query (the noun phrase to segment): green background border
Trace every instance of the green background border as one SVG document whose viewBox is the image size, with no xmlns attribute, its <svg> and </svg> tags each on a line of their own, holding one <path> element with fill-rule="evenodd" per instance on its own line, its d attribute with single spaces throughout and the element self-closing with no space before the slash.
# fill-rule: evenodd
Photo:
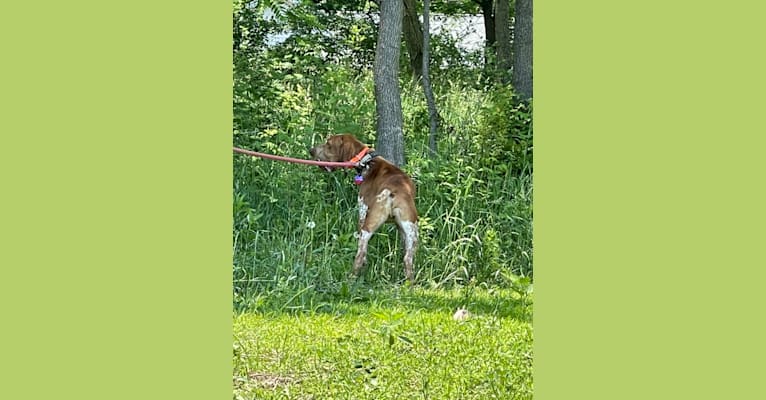
<svg viewBox="0 0 766 400">
<path fill-rule="evenodd" d="M 535 308 L 535 399 L 729 399 L 762 398 L 764 391 L 760 378 L 764 353 L 763 305 L 764 229 L 764 120 L 763 115 L 766 61 L 763 56 L 764 6 L 754 2 L 645 1 L 637 2 L 535 2 Z"/>
<path fill-rule="evenodd" d="M 535 390 L 537 399 L 579 398 L 594 399 L 762 398 L 763 343 L 763 237 L 764 105 L 763 7 L 737 2 L 556 2 L 535 5 L 535 285 Z M 37 4 L 1 5 L 0 18 L 3 63 L 0 173 L 3 187 L 0 301 L 3 306 L 3 375 L 0 398 L 225 398 L 231 395 L 230 206 L 231 40 L 229 3 L 134 2 L 111 6 L 103 2 Z"/>
<path fill-rule="evenodd" d="M 90 2 L 5 3 L 0 11 L 3 107 L 2 120 L 3 231 L 8 230 L 2 244 L 3 370 L 0 398 L 145 399 L 215 399 L 231 397 L 231 4 L 226 2 Z"/>
</svg>

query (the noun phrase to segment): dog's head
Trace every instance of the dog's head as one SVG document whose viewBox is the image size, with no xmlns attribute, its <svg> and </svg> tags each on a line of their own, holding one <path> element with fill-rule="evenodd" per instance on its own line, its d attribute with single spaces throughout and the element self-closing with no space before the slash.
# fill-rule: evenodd
<svg viewBox="0 0 766 400">
<path fill-rule="evenodd" d="M 365 148 L 365 145 L 350 134 L 344 134 L 342 135 L 336 135 L 329 137 L 325 143 L 316 146 L 309 149 L 310 154 L 316 161 L 343 162 L 349 161 Z"/>
</svg>

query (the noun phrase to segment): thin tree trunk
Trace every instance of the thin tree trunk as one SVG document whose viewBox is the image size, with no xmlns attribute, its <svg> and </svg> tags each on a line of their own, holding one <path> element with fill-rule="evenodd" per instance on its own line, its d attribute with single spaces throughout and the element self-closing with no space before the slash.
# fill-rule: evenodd
<svg viewBox="0 0 766 400">
<path fill-rule="evenodd" d="M 403 127 L 403 122 L 398 73 L 403 15 L 403 0 L 380 0 L 380 24 L 376 49 L 374 68 L 374 80 L 376 103 L 377 125 L 377 139 L 376 148 L 377 152 L 390 162 L 400 166 L 404 164 Z"/>
<path fill-rule="evenodd" d="M 497 69 L 501 83 L 507 83 L 511 82 L 510 73 L 512 65 L 512 52 L 510 29 L 510 0 L 497 0 L 495 12 L 495 29 L 497 53 Z"/>
<path fill-rule="evenodd" d="M 512 84 L 515 92 L 520 100 L 525 102 L 533 97 L 533 25 L 532 21 L 533 11 L 533 0 L 516 0 L 513 49 L 513 69 Z"/>
<path fill-rule="evenodd" d="M 482 11 L 485 33 L 485 45 L 484 54 L 485 68 L 489 69 L 493 63 L 494 56 L 492 56 L 495 52 L 494 46 L 496 42 L 495 33 L 495 19 L 493 7 L 493 0 L 475 0 L 473 1 L 481 7 Z"/>
<path fill-rule="evenodd" d="M 430 0 L 424 0 L 423 19 L 423 44 L 422 81 L 428 108 L 429 120 L 429 149 L 433 157 L 437 154 L 437 148 L 436 139 L 438 127 L 438 121 L 439 117 L 436 107 L 430 80 L 430 70 L 429 66 L 430 58 L 430 14 L 429 10 L 430 6 Z"/>
<path fill-rule="evenodd" d="M 403 0 L 404 4 L 404 9 L 403 30 L 405 42 L 413 75 L 415 81 L 419 80 L 422 76 L 423 54 L 423 31 L 420 24 L 416 7 L 415 0 Z"/>
</svg>

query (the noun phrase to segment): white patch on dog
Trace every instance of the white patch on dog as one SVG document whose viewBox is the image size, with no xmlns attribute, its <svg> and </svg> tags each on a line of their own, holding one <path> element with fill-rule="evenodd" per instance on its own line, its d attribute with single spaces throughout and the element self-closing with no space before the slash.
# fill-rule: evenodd
<svg viewBox="0 0 766 400">
<path fill-rule="evenodd" d="M 363 230 L 361 230 L 358 246 L 358 250 L 354 262 L 353 272 L 355 276 L 360 272 L 361 268 L 366 262 L 367 246 L 369 240 L 373 233 Z"/>
<path fill-rule="evenodd" d="M 358 199 L 359 221 L 361 225 L 365 220 L 367 215 L 368 209 L 368 207 L 361 196 L 359 196 Z"/>
<path fill-rule="evenodd" d="M 418 237 L 418 228 L 417 224 L 409 221 L 402 221 L 400 222 L 404 237 L 405 246 L 406 250 L 412 249 L 417 241 Z"/>
<path fill-rule="evenodd" d="M 380 193 L 376 195 L 376 209 L 388 218 L 390 216 L 394 216 L 392 208 L 393 206 L 393 199 L 391 196 L 391 191 L 388 189 L 383 189 Z"/>
<path fill-rule="evenodd" d="M 389 201 L 390 199 L 390 195 L 391 193 L 389 189 L 383 189 L 376 197 L 376 201 L 378 202 L 382 202 L 388 199 Z"/>
<path fill-rule="evenodd" d="M 405 255 L 404 254 L 405 273 L 409 281 L 412 281 L 412 267 L 418 239 L 418 226 L 416 222 L 398 220 L 404 237 Z"/>
</svg>

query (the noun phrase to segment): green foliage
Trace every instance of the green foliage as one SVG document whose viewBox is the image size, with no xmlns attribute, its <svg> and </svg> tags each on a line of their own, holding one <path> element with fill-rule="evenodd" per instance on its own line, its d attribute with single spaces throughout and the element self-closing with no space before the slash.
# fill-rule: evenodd
<svg viewBox="0 0 766 400">
<path fill-rule="evenodd" d="M 356 72 L 349 68 L 335 67 L 330 67 L 314 87 L 317 93 L 313 100 L 315 104 L 314 123 L 315 131 L 323 133 L 351 133 L 363 140 L 374 142 L 375 107 L 373 87 L 370 83 L 372 79 L 371 71 Z"/>
<path fill-rule="evenodd" d="M 463 154 L 481 161 L 482 167 L 489 168 L 509 168 L 515 174 L 532 173 L 532 115 L 531 104 L 515 104 L 515 98 L 510 86 L 504 87 L 500 86 L 488 91 L 490 96 L 480 109 L 477 134 L 471 137 L 470 145 L 463 147 Z M 529 171 L 524 170 L 529 167 Z"/>
<path fill-rule="evenodd" d="M 300 118 L 307 110 L 296 109 L 307 101 L 302 91 L 311 94 L 319 93 L 333 95 L 334 104 L 345 104 L 339 99 L 344 96 L 369 95 L 365 108 L 373 101 L 372 92 L 357 85 L 356 91 L 342 93 L 330 90 L 325 86 L 334 84 L 333 78 L 357 80 L 356 75 L 369 75 L 373 64 L 377 33 L 377 4 L 368 0 L 340 1 L 234 0 L 233 5 L 233 95 L 235 145 L 258 149 L 265 143 L 285 142 L 281 137 L 272 138 L 273 133 L 263 132 L 269 129 L 284 132 L 286 126 L 303 130 L 309 124 Z M 451 81 L 471 82 L 476 85 L 482 82 L 481 51 L 465 54 L 448 35 L 434 35 L 431 40 L 432 78 L 435 87 Z M 354 118 L 362 114 L 363 121 L 341 121 L 340 129 L 354 133 L 361 133 L 361 128 L 369 126 L 372 115 L 366 110 L 374 110 L 374 102 L 373 107 L 362 110 L 327 110 L 326 119 L 336 119 L 343 115 Z M 461 4 L 444 5 L 449 13 L 459 13 L 466 8 L 476 8 L 469 1 Z M 298 115 L 275 115 L 274 111 L 286 108 Z M 315 130 L 334 129 L 334 121 L 327 121 L 328 126 L 320 124 Z M 405 54 L 401 59 L 401 69 L 409 69 Z M 360 105 L 359 99 L 352 99 L 351 104 Z M 401 76 L 409 76 L 409 72 L 402 72 Z"/>
<path fill-rule="evenodd" d="M 416 259 L 416 281 L 429 287 L 455 287 L 482 285 L 512 288 L 525 293 L 524 279 L 532 277 L 532 105 L 516 104 L 510 87 L 485 86 L 478 61 L 482 54 L 464 54 L 448 36 L 433 37 L 434 92 L 441 117 L 441 131 L 438 137 L 439 157 L 430 157 L 428 149 L 428 114 L 421 87 L 402 74 L 402 98 L 407 164 L 404 169 L 416 180 L 421 244 Z M 375 143 L 375 106 L 369 53 L 374 47 L 375 28 L 370 17 L 377 9 L 371 1 L 234 1 L 234 83 L 234 146 L 306 159 L 308 147 L 334 133 L 352 133 L 365 143 Z M 234 283 L 236 308 L 244 309 L 256 307 L 268 298 L 284 300 L 283 308 L 300 310 L 315 306 L 316 294 L 348 290 L 347 277 L 356 249 L 356 191 L 350 171 L 339 171 L 329 174 L 319 168 L 269 161 L 235 154 L 233 191 Z M 398 230 L 391 224 L 383 226 L 371 239 L 365 280 L 385 284 L 403 281 L 402 252 Z M 271 42 L 270 36 L 291 32 L 282 42 Z"/>
<path fill-rule="evenodd" d="M 427 121 L 423 97 L 416 86 L 404 86 L 403 103 L 408 163 L 404 168 L 414 179 L 418 189 L 417 204 L 420 215 L 420 246 L 416 259 L 416 281 L 438 288 L 479 284 L 514 287 L 513 279 L 532 276 L 531 146 L 514 147 L 514 134 L 531 143 L 530 111 L 522 106 L 504 108 L 510 100 L 504 89 L 489 96 L 473 87 L 454 84 L 436 91 L 445 129 L 439 139 L 440 157 L 430 159 L 427 147 Z M 315 292 L 338 292 L 346 281 L 356 250 L 356 187 L 351 184 L 353 173 L 348 171 L 326 172 L 320 168 L 263 160 L 237 155 L 234 159 L 234 269 L 235 305 L 239 308 L 252 308 L 264 292 L 275 298 L 289 297 L 288 308 L 303 309 L 311 306 Z M 330 133 L 351 132 L 367 143 L 374 143 L 374 107 L 371 75 L 356 73 L 349 68 L 330 67 L 313 83 L 303 85 L 285 80 L 278 98 L 280 106 L 268 110 L 270 124 L 267 128 L 249 133 L 235 133 L 235 139 L 247 147 L 306 159 L 310 143 L 321 141 Z M 371 239 L 365 279 L 378 284 L 403 281 L 402 254 L 399 234 L 393 224 L 386 224 Z"/>
<path fill-rule="evenodd" d="M 444 34 L 432 34 L 431 41 L 431 79 L 436 85 L 443 84 L 452 81 L 456 81 L 472 83 L 476 85 L 481 83 L 483 79 L 483 49 L 479 49 L 468 53 L 459 47 L 456 39 Z"/>
</svg>

